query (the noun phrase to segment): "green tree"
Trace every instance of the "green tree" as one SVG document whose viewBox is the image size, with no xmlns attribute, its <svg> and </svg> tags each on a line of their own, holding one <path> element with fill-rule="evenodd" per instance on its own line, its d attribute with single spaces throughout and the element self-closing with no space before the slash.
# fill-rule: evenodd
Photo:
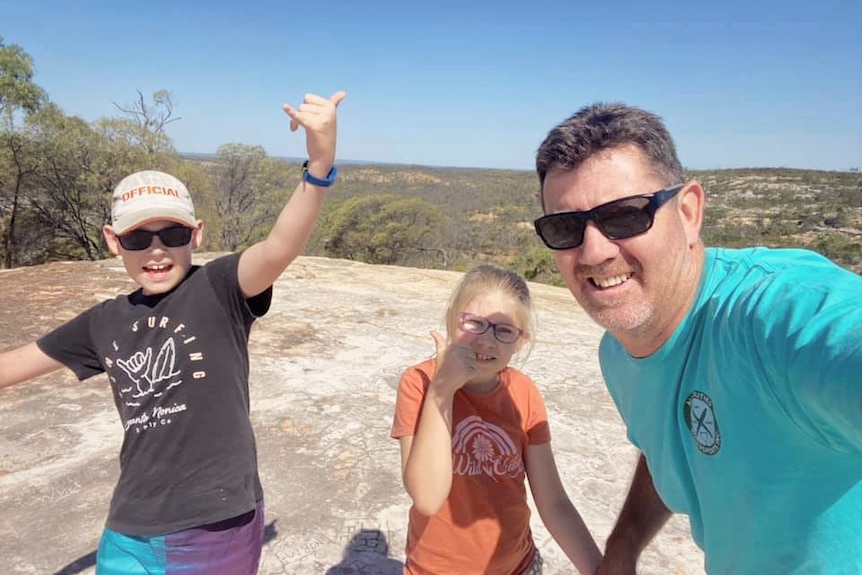
<svg viewBox="0 0 862 575">
<path fill-rule="evenodd" d="M 531 241 L 517 252 L 512 267 L 529 281 L 539 282 L 559 286 L 563 284 L 556 267 L 552 250 L 548 249 L 537 241 Z"/>
<path fill-rule="evenodd" d="M 10 130 L 2 132 L 0 155 L 0 186 L 2 193 L 0 200 L 3 216 L 0 220 L 0 230 L 3 240 L 3 267 L 10 268 L 17 264 L 19 231 L 18 226 L 28 182 L 35 174 L 41 160 L 40 155 L 35 152 L 32 142 L 20 132 Z"/>
<path fill-rule="evenodd" d="M 270 228 L 264 224 L 273 222 L 284 201 L 280 199 L 281 191 L 288 187 L 288 169 L 285 163 L 268 157 L 263 147 L 233 143 L 220 146 L 217 151 L 217 163 L 214 169 L 215 178 L 215 209 L 219 230 L 219 247 L 231 251 L 247 246 L 260 239 Z"/>
<path fill-rule="evenodd" d="M 111 191 L 121 176 L 118 170 L 122 168 L 114 162 L 111 145 L 85 121 L 77 117 L 66 116 L 57 106 L 50 105 L 28 118 L 27 132 L 41 159 L 27 194 L 27 200 L 40 225 L 46 260 L 57 259 L 100 259 L 107 254 L 102 242 L 101 227 L 110 220 Z"/>
<path fill-rule="evenodd" d="M 3 247 L 3 267 L 9 268 L 15 263 L 17 248 L 18 220 L 27 179 L 32 176 L 38 163 L 38 158 L 29 151 L 29 142 L 16 130 L 15 119 L 21 114 L 27 116 L 38 111 L 47 100 L 44 90 L 33 81 L 33 63 L 31 57 L 18 45 L 6 45 L 0 35 L 0 115 L 2 119 L 0 126 L 0 188 L 0 231 Z"/>
<path fill-rule="evenodd" d="M 5 44 L 4 39 L 0 35 L 0 111 L 3 117 L 4 129 L 10 129 L 15 115 L 20 111 L 27 113 L 34 113 L 46 100 L 46 92 L 33 81 L 34 68 L 32 58 L 19 46 L 15 44 Z"/>
<path fill-rule="evenodd" d="M 115 122 L 114 127 L 125 141 L 137 144 L 150 156 L 161 153 L 174 153 L 171 139 L 166 135 L 166 128 L 169 124 L 182 119 L 174 116 L 174 104 L 171 93 L 167 90 L 162 89 L 154 92 L 151 97 L 151 101 L 147 102 L 142 92 L 137 90 L 138 98 L 131 103 L 124 105 L 114 104 L 119 110 L 125 114 L 127 122 Z"/>
<path fill-rule="evenodd" d="M 324 242 L 326 253 L 331 256 L 377 264 L 391 264 L 412 265 L 427 261 L 431 257 L 448 265 L 448 253 L 442 241 L 447 223 L 445 215 L 436 205 L 419 198 L 407 198 L 393 194 L 376 194 L 355 197 L 343 202 L 333 210 L 322 226 L 322 232 L 328 234 Z"/>
</svg>

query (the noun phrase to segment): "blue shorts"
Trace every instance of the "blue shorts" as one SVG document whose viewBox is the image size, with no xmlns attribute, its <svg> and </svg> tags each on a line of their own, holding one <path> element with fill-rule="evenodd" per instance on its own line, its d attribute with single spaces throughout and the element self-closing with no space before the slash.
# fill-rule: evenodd
<svg viewBox="0 0 862 575">
<path fill-rule="evenodd" d="M 264 537 L 264 502 L 259 502 L 255 509 L 235 518 L 166 535 L 150 537 L 128 536 L 105 528 L 100 541 L 97 556 L 96 575 L 253 575 L 257 573 Z"/>
</svg>

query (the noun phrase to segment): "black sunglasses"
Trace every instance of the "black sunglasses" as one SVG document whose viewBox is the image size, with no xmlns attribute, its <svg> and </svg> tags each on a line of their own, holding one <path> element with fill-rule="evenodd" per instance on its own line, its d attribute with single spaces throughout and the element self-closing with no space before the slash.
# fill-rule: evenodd
<svg viewBox="0 0 862 575">
<path fill-rule="evenodd" d="M 647 232 L 653 225 L 656 211 L 671 199 L 683 188 L 685 184 L 675 184 L 654 193 L 623 198 L 603 204 L 584 212 L 564 212 L 547 215 L 534 220 L 535 230 L 544 243 L 550 248 L 556 250 L 564 250 L 578 247 L 583 243 L 586 226 L 589 221 L 593 221 L 602 233 L 611 240 L 625 239 Z"/>
<path fill-rule="evenodd" d="M 117 236 L 118 241 L 124 249 L 132 251 L 139 251 L 149 248 L 154 237 L 158 236 L 161 242 L 165 247 L 174 248 L 187 245 L 191 240 L 193 229 L 185 226 L 177 226 L 168 227 L 157 231 L 152 231 L 140 229 L 136 229 Z"/>
</svg>

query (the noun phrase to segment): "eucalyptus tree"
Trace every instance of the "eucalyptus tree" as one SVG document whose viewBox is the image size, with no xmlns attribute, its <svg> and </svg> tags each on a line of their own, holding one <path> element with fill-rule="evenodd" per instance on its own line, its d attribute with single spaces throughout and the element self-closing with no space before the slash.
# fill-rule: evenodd
<svg viewBox="0 0 862 575">
<path fill-rule="evenodd" d="M 115 107 L 125 115 L 126 123 L 115 123 L 114 128 L 126 130 L 123 139 L 128 142 L 136 144 L 142 148 L 148 156 L 174 152 L 172 142 L 166 131 L 168 125 L 182 118 L 174 115 L 175 106 L 171 92 L 165 89 L 160 89 L 152 93 L 150 101 L 146 99 L 141 91 L 137 89 L 137 97 L 133 102 L 121 105 L 114 102 Z"/>
<path fill-rule="evenodd" d="M 45 253 L 43 257 L 45 261 L 60 259 L 99 259 L 108 255 L 101 237 L 101 227 L 110 220 L 111 192 L 119 177 L 120 166 L 115 163 L 112 146 L 82 118 L 66 115 L 56 106 L 50 105 L 28 119 L 27 133 L 41 161 L 28 186 L 27 200 L 43 235 Z"/>
<path fill-rule="evenodd" d="M 291 169 L 285 162 L 269 157 L 262 146 L 252 146 L 231 142 L 218 147 L 216 162 L 213 168 L 214 184 L 213 197 L 216 219 L 215 225 L 218 229 L 219 248 L 230 251 L 245 247 L 263 238 L 298 181 L 298 168 Z"/>
<path fill-rule="evenodd" d="M 34 172 L 39 159 L 29 152 L 30 143 L 21 135 L 16 126 L 20 119 L 38 111 L 47 100 L 46 92 L 33 81 L 34 70 L 32 58 L 18 45 L 5 43 L 0 35 L 0 234 L 2 238 L 3 254 L 2 261 L 3 267 L 10 268 L 16 263 L 19 214 L 27 181 Z"/>
<path fill-rule="evenodd" d="M 439 207 L 421 198 L 404 197 L 394 194 L 375 194 L 354 197 L 340 203 L 329 211 L 319 233 L 325 235 L 323 242 L 326 253 L 331 256 L 377 264 L 419 265 L 428 262 L 430 253 L 445 268 L 449 262 L 449 252 L 444 242 L 448 221 L 445 215 Z"/>
<path fill-rule="evenodd" d="M 0 36 L 0 113 L 2 113 L 4 130 L 11 128 L 15 115 L 20 112 L 27 113 L 35 112 L 47 99 L 45 91 L 35 83 L 33 78 L 34 74 L 33 59 L 17 44 L 6 44 L 2 36 Z"/>
</svg>

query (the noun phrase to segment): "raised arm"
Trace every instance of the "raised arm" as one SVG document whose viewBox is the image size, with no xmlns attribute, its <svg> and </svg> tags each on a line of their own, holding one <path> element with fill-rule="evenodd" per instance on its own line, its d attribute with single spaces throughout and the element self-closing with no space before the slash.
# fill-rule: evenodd
<svg viewBox="0 0 862 575">
<path fill-rule="evenodd" d="M 53 359 L 42 351 L 35 342 L 33 342 L 20 347 L 0 353 L 0 389 L 38 377 L 64 367 L 61 363 Z"/>
<path fill-rule="evenodd" d="M 413 501 L 416 510 L 426 516 L 432 516 L 441 509 L 448 497 L 452 483 L 452 437 L 453 403 L 455 392 L 466 384 L 475 365 L 475 355 L 469 347 L 455 342 L 447 348 L 440 333 L 432 332 L 437 350 L 437 363 L 435 375 L 430 383 L 423 402 L 416 434 L 401 438 L 401 455 L 404 487 Z"/>
<path fill-rule="evenodd" d="M 640 454 L 628 496 L 619 515 L 616 526 L 607 541 L 604 558 L 597 572 L 598 575 L 634 575 L 637 561 L 641 552 L 670 518 L 672 514 L 661 499 L 656 490 L 644 456 Z"/>
<path fill-rule="evenodd" d="M 314 185 L 302 179 L 278 217 L 267 238 L 244 251 L 239 262 L 239 284 L 246 298 L 257 295 L 269 287 L 292 261 L 303 251 L 316 222 L 326 195 L 326 188 Z M 336 108 L 346 94 L 340 90 L 327 99 L 313 94 L 306 95 L 303 103 L 297 108 L 285 104 L 284 111 L 291 117 L 290 129 L 295 132 L 300 125 L 305 128 L 308 159 L 308 173 L 320 179 L 327 177 L 335 163 L 336 139 Z"/>
<path fill-rule="evenodd" d="M 527 446 L 525 460 L 527 474 L 531 491 L 539 514 L 545 526 L 581 574 L 586 575 L 593 575 L 601 562 L 602 556 L 600 551 L 583 520 L 568 496 L 561 482 L 550 443 Z"/>
</svg>

